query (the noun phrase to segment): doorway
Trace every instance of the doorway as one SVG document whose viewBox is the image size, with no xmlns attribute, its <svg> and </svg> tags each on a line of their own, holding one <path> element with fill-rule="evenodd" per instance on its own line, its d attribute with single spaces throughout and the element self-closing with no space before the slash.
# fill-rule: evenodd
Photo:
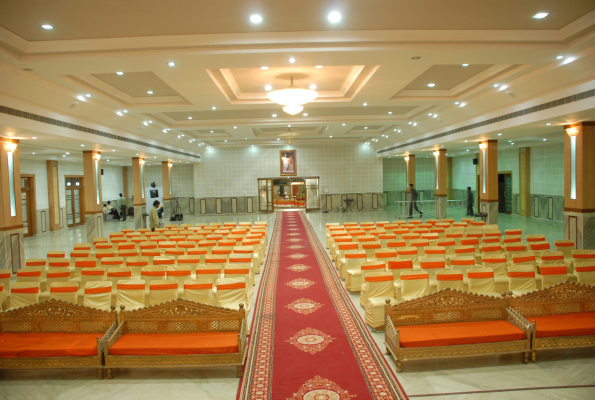
<svg viewBox="0 0 595 400">
<path fill-rule="evenodd" d="M 500 213 L 511 214 L 512 212 L 512 173 L 498 173 L 498 210 Z"/>
<path fill-rule="evenodd" d="M 67 226 L 70 228 L 82 225 L 85 223 L 84 196 L 83 186 L 84 184 L 84 180 L 82 176 L 65 176 L 66 200 Z"/>
<path fill-rule="evenodd" d="M 304 178 L 296 177 L 282 177 L 280 178 L 258 178 L 259 207 L 259 211 L 270 213 L 275 211 L 292 210 L 314 210 L 320 208 L 319 177 L 308 177 Z"/>
<path fill-rule="evenodd" d="M 23 218 L 23 235 L 25 238 L 33 236 L 37 232 L 36 215 L 35 183 L 35 179 L 34 175 L 21 175 L 21 206 Z"/>
</svg>

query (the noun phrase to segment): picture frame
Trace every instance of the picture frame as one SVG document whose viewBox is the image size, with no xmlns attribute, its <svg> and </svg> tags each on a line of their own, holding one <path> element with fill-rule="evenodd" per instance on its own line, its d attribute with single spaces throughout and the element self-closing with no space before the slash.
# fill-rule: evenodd
<svg viewBox="0 0 595 400">
<path fill-rule="evenodd" d="M 297 150 L 280 150 L 280 176 L 297 176 Z"/>
</svg>

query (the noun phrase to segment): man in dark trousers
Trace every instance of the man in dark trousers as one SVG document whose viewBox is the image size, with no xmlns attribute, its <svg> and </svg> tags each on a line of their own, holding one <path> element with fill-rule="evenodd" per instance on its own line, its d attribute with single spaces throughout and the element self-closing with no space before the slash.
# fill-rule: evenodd
<svg viewBox="0 0 595 400">
<path fill-rule="evenodd" d="M 411 201 L 409 205 L 409 214 L 408 218 L 412 218 L 413 209 L 415 208 L 416 211 L 419 212 L 421 218 L 423 214 L 418 208 L 416 204 L 416 203 L 418 199 L 418 193 L 413 184 L 410 184 L 411 197 Z"/>
<path fill-rule="evenodd" d="M 474 215 L 473 208 L 474 200 L 474 196 L 472 192 L 470 187 L 467 187 L 467 193 L 468 191 L 467 200 L 467 216 L 472 216 Z"/>
</svg>

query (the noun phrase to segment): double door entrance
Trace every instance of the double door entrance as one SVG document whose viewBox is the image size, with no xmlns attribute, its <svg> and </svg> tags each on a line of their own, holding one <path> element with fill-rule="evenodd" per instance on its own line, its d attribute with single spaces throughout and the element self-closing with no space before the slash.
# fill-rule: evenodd
<svg viewBox="0 0 595 400">
<path fill-rule="evenodd" d="M 280 178 L 258 178 L 259 211 L 271 213 L 275 211 L 301 209 L 308 210 L 320 209 L 319 177 L 307 177 L 303 178 L 295 177 L 282 177 Z"/>
<path fill-rule="evenodd" d="M 67 225 L 69 228 L 79 226 L 85 224 L 84 196 L 83 185 L 84 179 L 80 176 L 65 176 L 66 199 Z"/>
</svg>

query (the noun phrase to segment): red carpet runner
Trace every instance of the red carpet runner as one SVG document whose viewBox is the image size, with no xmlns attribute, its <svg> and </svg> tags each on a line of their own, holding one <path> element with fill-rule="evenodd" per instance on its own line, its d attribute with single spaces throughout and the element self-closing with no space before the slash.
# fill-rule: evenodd
<svg viewBox="0 0 595 400">
<path fill-rule="evenodd" d="M 389 399 L 403 399 L 407 398 L 346 293 L 325 251 L 311 226 L 303 214 L 299 212 L 286 212 L 278 214 L 257 299 L 245 371 L 238 393 L 238 399 L 340 400 Z"/>
</svg>

